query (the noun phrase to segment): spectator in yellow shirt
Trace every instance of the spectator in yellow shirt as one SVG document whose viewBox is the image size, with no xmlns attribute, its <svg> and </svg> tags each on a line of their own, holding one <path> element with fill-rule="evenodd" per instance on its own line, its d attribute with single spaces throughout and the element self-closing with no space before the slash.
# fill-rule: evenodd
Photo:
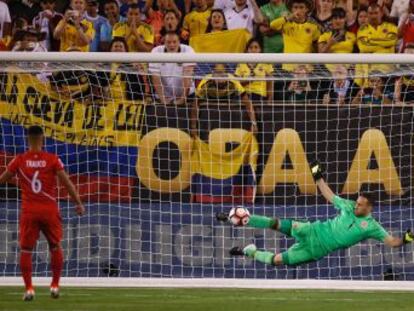
<svg viewBox="0 0 414 311">
<path fill-rule="evenodd" d="M 65 51 L 69 48 L 73 46 L 79 47 L 80 51 L 85 52 L 89 52 L 89 46 L 95 35 L 95 31 L 92 23 L 88 21 L 84 18 L 84 14 L 86 6 L 85 0 L 71 0 L 71 9 L 66 10 L 65 14 L 63 18 L 58 24 L 55 29 L 53 35 L 56 40 L 60 40 L 60 51 Z"/>
<path fill-rule="evenodd" d="M 248 81 L 244 80 L 240 82 L 248 95 L 253 102 L 258 102 L 262 103 L 265 101 L 271 101 L 273 92 L 273 81 L 265 78 L 273 75 L 273 66 L 270 64 L 256 63 L 258 64 L 239 64 L 236 69 L 235 76 L 243 78 L 253 78 L 253 80 Z M 248 41 L 246 48 L 246 53 L 262 53 L 262 48 L 261 44 L 257 39 L 253 38 Z M 256 80 L 258 79 L 264 79 L 262 80 Z"/>
<path fill-rule="evenodd" d="M 97 79 L 93 86 L 95 94 L 100 96 L 109 100 L 121 101 L 130 100 L 141 100 L 150 95 L 150 91 L 147 79 L 147 75 L 144 73 L 140 64 L 125 64 L 113 63 L 103 68 L 107 69 L 101 72 L 97 72 L 96 77 Z M 124 38 L 116 37 L 111 41 L 109 49 L 110 52 L 119 53 L 123 53 L 128 52 L 128 47 Z"/>
<path fill-rule="evenodd" d="M 355 34 L 346 30 L 346 11 L 342 8 L 336 8 L 332 10 L 331 26 L 332 30 L 324 33 L 321 35 L 318 41 L 318 47 L 319 53 L 352 53 L 354 49 L 354 45 L 356 40 Z"/>
<path fill-rule="evenodd" d="M 127 14 L 127 21 L 118 23 L 114 25 L 113 30 L 113 38 L 118 37 L 124 37 L 127 41 L 129 52 L 149 52 L 152 50 L 154 42 L 154 34 L 153 30 L 151 26 L 141 21 L 140 16 L 140 10 L 138 5 L 134 4 L 129 6 Z"/>
<path fill-rule="evenodd" d="M 312 53 L 314 50 L 314 44 L 318 39 L 320 35 L 320 30 L 318 25 L 308 17 L 308 15 L 312 8 L 312 3 L 307 0 L 292 0 L 287 3 L 289 11 L 292 13 L 286 17 L 280 17 L 271 22 L 270 28 L 281 33 L 283 37 L 284 47 L 284 53 Z M 292 71 L 295 67 L 291 65 L 285 64 L 281 67 L 285 70 Z"/>
<path fill-rule="evenodd" d="M 195 8 L 189 13 L 184 17 L 183 28 L 182 35 L 183 39 L 188 40 L 193 36 L 204 34 L 206 30 L 211 12 L 211 9 L 208 8 L 206 0 L 194 0 Z"/>
<path fill-rule="evenodd" d="M 398 37 L 398 29 L 396 25 L 383 20 L 383 13 L 381 7 L 375 3 L 369 6 L 368 11 L 368 23 L 359 29 L 357 35 L 357 41 L 358 47 L 361 53 L 395 53 L 395 50 Z"/>
<path fill-rule="evenodd" d="M 196 97 L 191 110 L 190 122 L 191 128 L 191 136 L 194 137 L 198 136 L 197 124 L 199 117 L 199 107 L 202 101 L 205 104 L 213 103 L 222 100 L 230 104 L 239 103 L 240 105 L 244 105 L 245 109 L 240 109 L 242 116 L 246 111 L 251 124 L 251 130 L 255 135 L 257 132 L 257 125 L 254 107 L 253 106 L 242 85 L 236 80 L 232 74 L 227 73 L 228 71 L 224 64 L 216 64 L 212 73 L 205 76 L 198 85 L 195 93 Z"/>
<path fill-rule="evenodd" d="M 378 4 L 374 3 L 368 7 L 368 23 L 360 27 L 357 33 L 357 43 L 360 53 L 395 53 L 398 36 L 398 29 L 396 25 L 383 20 L 383 12 L 381 7 Z M 367 65 L 363 64 L 361 65 L 356 65 L 355 68 L 356 77 L 355 81 L 357 85 L 366 87 L 368 83 L 367 79 L 371 71 L 376 71 L 386 73 L 393 69 L 388 65 Z"/>
<path fill-rule="evenodd" d="M 92 90 L 91 83 L 91 72 L 84 70 L 64 70 L 60 71 L 54 71 L 50 77 L 49 75 L 50 86 L 55 93 L 64 100 L 77 100 L 88 105 L 91 101 Z M 80 48 L 75 46 L 71 46 L 64 52 L 81 52 Z"/>
</svg>

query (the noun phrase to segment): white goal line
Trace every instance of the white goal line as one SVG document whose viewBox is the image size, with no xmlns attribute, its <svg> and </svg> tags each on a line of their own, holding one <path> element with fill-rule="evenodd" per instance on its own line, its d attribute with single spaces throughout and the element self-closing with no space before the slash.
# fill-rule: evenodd
<svg viewBox="0 0 414 311">
<path fill-rule="evenodd" d="M 74 277 L 63 277 L 61 280 L 61 285 L 67 287 L 75 287 L 130 288 L 235 288 L 258 289 L 308 289 L 331 290 L 351 290 L 384 291 L 414 291 L 414 281 L 366 281 L 344 280 L 323 280 L 303 279 L 299 280 L 239 279 L 196 278 L 191 279 L 171 278 L 128 278 Z M 0 286 L 22 286 L 22 279 L 19 277 L 0 277 Z M 36 277 L 32 279 L 36 286 L 49 286 L 51 278 L 41 277 Z"/>
</svg>

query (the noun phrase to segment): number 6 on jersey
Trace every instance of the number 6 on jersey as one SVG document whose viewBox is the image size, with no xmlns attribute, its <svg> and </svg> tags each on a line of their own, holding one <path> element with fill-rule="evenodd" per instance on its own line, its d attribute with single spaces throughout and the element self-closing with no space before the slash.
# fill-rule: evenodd
<svg viewBox="0 0 414 311">
<path fill-rule="evenodd" d="M 39 178 L 38 180 L 39 173 L 38 169 L 34 174 L 31 183 L 31 188 L 34 193 L 40 193 L 42 189 L 42 184 L 40 180 Z"/>
</svg>

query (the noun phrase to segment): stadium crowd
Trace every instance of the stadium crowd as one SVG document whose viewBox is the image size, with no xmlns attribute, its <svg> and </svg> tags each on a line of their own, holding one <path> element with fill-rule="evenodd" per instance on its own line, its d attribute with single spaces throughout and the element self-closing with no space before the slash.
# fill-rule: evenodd
<svg viewBox="0 0 414 311">
<path fill-rule="evenodd" d="M 286 53 L 414 53 L 414 0 L 286 0 L 133 0 L 61 0 L 0 0 L 0 51 L 26 51 L 41 52 L 52 51 L 185 53 L 208 52 Z M 96 96 L 129 97 L 151 97 L 164 104 L 182 104 L 194 99 L 217 98 L 247 95 L 250 101 L 264 103 L 279 101 L 295 103 L 302 101 L 329 104 L 376 104 L 407 103 L 414 100 L 414 83 L 411 76 L 398 77 L 392 74 L 393 68 L 383 65 L 337 65 L 305 66 L 258 64 L 239 64 L 235 66 L 220 64 L 201 69 L 195 64 L 167 64 L 160 63 L 147 65 L 132 64 L 134 70 L 114 72 L 123 65 L 112 64 L 111 70 L 92 79 L 88 78 L 96 86 L 92 93 Z M 70 83 L 79 85 L 80 77 L 88 73 L 75 72 L 69 73 L 59 72 L 48 78 L 58 91 L 71 95 Z M 83 95 L 81 90 L 78 86 L 75 93 Z"/>
</svg>

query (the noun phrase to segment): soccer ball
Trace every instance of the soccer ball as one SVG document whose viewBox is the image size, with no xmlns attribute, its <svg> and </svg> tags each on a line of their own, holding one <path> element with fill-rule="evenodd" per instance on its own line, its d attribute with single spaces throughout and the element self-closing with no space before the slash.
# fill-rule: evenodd
<svg viewBox="0 0 414 311">
<path fill-rule="evenodd" d="M 229 217 L 230 220 L 233 225 L 238 226 L 245 226 L 248 222 L 250 217 L 250 213 L 249 212 L 246 208 L 239 206 L 238 207 L 234 207 L 230 210 Z"/>
</svg>

